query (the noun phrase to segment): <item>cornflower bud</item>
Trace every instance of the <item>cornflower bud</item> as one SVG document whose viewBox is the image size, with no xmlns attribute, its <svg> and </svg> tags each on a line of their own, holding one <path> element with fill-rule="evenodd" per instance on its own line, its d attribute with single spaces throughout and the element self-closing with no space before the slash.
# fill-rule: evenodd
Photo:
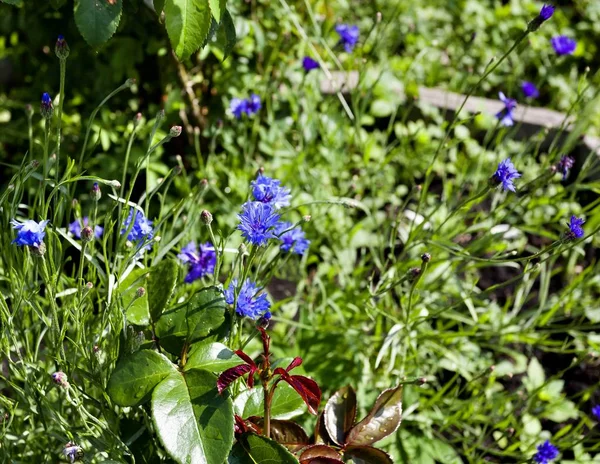
<svg viewBox="0 0 600 464">
<path fill-rule="evenodd" d="M 38 257 L 42 257 L 45 255 L 46 251 L 46 246 L 44 242 L 40 242 L 38 246 L 29 246 L 30 251 L 34 256 Z"/>
<path fill-rule="evenodd" d="M 102 193 L 99 185 L 96 181 L 96 183 L 94 183 L 92 189 L 90 193 L 91 198 L 95 201 L 97 202 L 98 201 L 101 199 Z"/>
<path fill-rule="evenodd" d="M 212 223 L 213 219 L 213 217 L 211 213 L 207 210 L 203 210 L 201 213 L 201 218 L 202 222 L 206 225 L 210 225 Z"/>
<path fill-rule="evenodd" d="M 425 263 L 429 263 L 431 259 L 431 255 L 428 253 L 424 253 L 421 257 L 422 261 Z"/>
<path fill-rule="evenodd" d="M 411 268 L 408 272 L 408 279 L 411 283 L 412 282 L 421 274 L 421 269 L 416 267 L 415 268 Z"/>
<path fill-rule="evenodd" d="M 146 291 L 144 287 L 139 287 L 136 291 L 136 297 L 139 298 L 143 297 L 146 293 Z"/>
<path fill-rule="evenodd" d="M 30 118 L 33 116 L 34 112 L 33 107 L 31 104 L 27 104 L 26 106 L 25 104 L 25 112 L 27 117 Z"/>
<path fill-rule="evenodd" d="M 87 226 L 81 230 L 81 240 L 85 243 L 92 241 L 94 237 L 94 231 L 91 227 Z"/>
<path fill-rule="evenodd" d="M 113 181 L 107 182 L 109 183 L 107 184 L 116 189 L 119 189 L 121 187 L 121 183 L 120 182 L 116 180 L 111 180 Z"/>
<path fill-rule="evenodd" d="M 64 372 L 60 371 L 57 371 L 50 375 L 52 379 L 55 384 L 64 388 L 68 388 L 69 384 L 67 376 Z"/>
<path fill-rule="evenodd" d="M 51 119 L 53 114 L 53 105 L 52 100 L 49 94 L 47 93 L 43 93 L 42 95 L 40 107 L 40 112 L 43 118 L 47 120 Z"/>
<path fill-rule="evenodd" d="M 61 60 L 65 60 L 69 57 L 70 49 L 63 35 L 59 35 L 56 42 L 55 47 L 55 53 L 57 57 Z"/>
<path fill-rule="evenodd" d="M 78 445 L 73 442 L 68 442 L 63 449 L 62 454 L 72 463 L 79 459 L 83 458 L 84 454 L 83 449 Z"/>
<path fill-rule="evenodd" d="M 181 135 L 182 131 L 182 127 L 180 126 L 172 126 L 169 133 L 169 136 L 175 138 L 173 137 L 178 137 Z"/>
</svg>

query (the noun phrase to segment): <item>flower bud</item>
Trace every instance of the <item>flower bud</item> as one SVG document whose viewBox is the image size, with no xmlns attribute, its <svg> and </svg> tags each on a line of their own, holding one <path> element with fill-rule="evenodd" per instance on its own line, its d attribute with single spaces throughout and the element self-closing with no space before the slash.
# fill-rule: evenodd
<svg viewBox="0 0 600 464">
<path fill-rule="evenodd" d="M 94 286 L 92 282 L 87 282 L 85 286 L 88 291 L 93 289 Z"/>
<path fill-rule="evenodd" d="M 134 78 L 130 78 L 126 80 L 125 84 L 127 87 L 131 87 L 136 84 L 136 79 Z"/>
<path fill-rule="evenodd" d="M 34 112 L 33 107 L 31 104 L 27 104 L 26 106 L 25 104 L 25 112 L 27 117 L 30 118 L 33 116 Z"/>
<path fill-rule="evenodd" d="M 175 138 L 173 137 L 178 137 L 181 135 L 182 131 L 182 127 L 180 126 L 172 126 L 169 133 L 169 136 Z"/>
<path fill-rule="evenodd" d="M 34 159 L 35 160 L 32 160 L 30 165 L 33 170 L 37 169 L 40 165 L 40 163 L 39 161 Z"/>
<path fill-rule="evenodd" d="M 213 217 L 211 213 L 207 210 L 203 210 L 201 213 L 201 218 L 202 222 L 206 225 L 210 225 L 212 223 L 213 219 Z"/>
<path fill-rule="evenodd" d="M 305 217 L 304 215 L 302 219 L 303 221 L 303 222 L 307 223 L 311 221 L 312 217 L 309 215 L 305 215 Z"/>
<path fill-rule="evenodd" d="M 134 120 L 134 127 L 138 127 L 142 119 L 142 113 L 139 112 L 135 115 Z"/>
<path fill-rule="evenodd" d="M 44 242 L 42 242 L 37 246 L 29 246 L 30 251 L 34 256 L 38 257 L 42 257 L 45 255 L 46 251 L 46 246 Z"/>
<path fill-rule="evenodd" d="M 78 445 L 73 442 L 68 442 L 63 449 L 62 454 L 73 464 L 76 460 L 80 460 L 84 455 L 83 449 Z"/>
<path fill-rule="evenodd" d="M 67 376 L 64 372 L 60 371 L 58 371 L 50 375 L 52 379 L 55 384 L 64 388 L 68 388 L 69 384 Z"/>
<path fill-rule="evenodd" d="M 411 283 L 412 282 L 418 278 L 421 273 L 421 269 L 416 267 L 415 268 L 411 268 L 408 272 L 408 279 Z"/>
<path fill-rule="evenodd" d="M 55 47 L 55 53 L 57 57 L 61 60 L 65 60 L 69 57 L 70 49 L 63 35 L 59 35 L 56 42 Z"/>
<path fill-rule="evenodd" d="M 108 182 L 108 186 L 109 185 L 114 188 L 117 189 L 121 188 L 121 184 L 120 182 L 116 180 L 111 180 L 113 181 Z"/>
<path fill-rule="evenodd" d="M 428 253 L 424 253 L 421 257 L 422 261 L 425 263 L 429 263 L 431 259 L 431 255 Z"/>
<path fill-rule="evenodd" d="M 96 181 L 96 183 L 94 183 L 92 189 L 90 193 L 91 198 L 95 201 L 97 202 L 98 201 L 101 199 L 102 193 L 99 185 Z"/>
<path fill-rule="evenodd" d="M 49 94 L 47 93 L 43 93 L 42 95 L 40 107 L 40 112 L 43 118 L 47 120 L 51 119 L 53 114 L 53 105 L 52 100 Z"/>
<path fill-rule="evenodd" d="M 91 227 L 87 226 L 81 230 L 81 240 L 85 243 L 92 241 L 94 237 L 94 231 Z"/>
<path fill-rule="evenodd" d="M 146 289 L 143 287 L 139 287 L 136 291 L 136 298 L 140 298 L 146 295 Z"/>
</svg>

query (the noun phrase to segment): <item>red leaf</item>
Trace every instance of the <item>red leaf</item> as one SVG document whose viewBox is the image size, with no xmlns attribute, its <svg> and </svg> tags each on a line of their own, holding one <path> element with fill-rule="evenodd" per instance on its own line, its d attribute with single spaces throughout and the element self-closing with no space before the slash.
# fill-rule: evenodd
<svg viewBox="0 0 600 464">
<path fill-rule="evenodd" d="M 330 462 L 336 462 L 341 461 L 341 456 L 338 451 L 328 446 L 324 445 L 313 445 L 304 449 L 300 455 L 299 460 L 301 464 L 305 464 L 312 463 L 312 464 Z"/>
<path fill-rule="evenodd" d="M 243 360 L 248 364 L 256 368 L 256 365 L 253 359 L 251 358 L 241 350 L 236 350 L 235 353 L 236 354 Z"/>
<path fill-rule="evenodd" d="M 277 367 L 273 372 L 274 375 L 279 375 L 283 378 L 281 379 L 285 379 L 289 378 L 289 375 L 287 371 L 280 367 Z"/>
<path fill-rule="evenodd" d="M 300 366 L 301 365 L 303 361 L 301 357 L 297 357 L 292 360 L 292 361 L 288 366 L 286 369 L 287 372 L 289 372 L 296 367 Z"/>
<path fill-rule="evenodd" d="M 300 395 L 306 404 L 310 413 L 317 414 L 321 399 L 321 392 L 316 382 L 308 377 L 297 375 L 290 376 L 286 372 L 286 376 L 282 376 L 282 379 L 291 385 Z"/>
<path fill-rule="evenodd" d="M 394 464 L 393 461 L 387 453 L 379 449 L 367 446 L 362 446 L 360 447 L 350 447 L 345 450 L 344 455 L 345 458 L 352 458 L 352 461 L 358 464 Z"/>
<path fill-rule="evenodd" d="M 243 365 L 236 366 L 226 370 L 218 377 L 217 386 L 220 395 L 229 385 L 240 377 L 250 372 L 249 383 L 253 382 L 253 374 L 257 367 L 247 364 L 241 364 Z"/>
</svg>

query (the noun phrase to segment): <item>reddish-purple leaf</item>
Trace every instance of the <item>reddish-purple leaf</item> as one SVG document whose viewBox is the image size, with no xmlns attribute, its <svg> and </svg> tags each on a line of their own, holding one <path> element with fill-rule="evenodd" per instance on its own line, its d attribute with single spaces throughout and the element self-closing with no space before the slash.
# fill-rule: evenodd
<svg viewBox="0 0 600 464">
<path fill-rule="evenodd" d="M 240 377 L 247 373 L 251 372 L 249 379 L 249 385 L 251 381 L 250 379 L 253 378 L 253 374 L 256 368 L 257 367 L 246 364 L 241 364 L 243 365 L 236 366 L 226 370 L 218 377 L 217 386 L 219 393 L 222 393 L 229 385 Z"/>
<path fill-rule="evenodd" d="M 345 463 L 341 460 L 333 458 L 323 457 L 316 457 L 316 458 L 308 460 L 301 461 L 301 464 L 343 464 Z"/>
<path fill-rule="evenodd" d="M 399 426 L 401 422 L 402 410 L 402 385 L 398 387 L 384 391 L 377 399 L 372 409 L 365 418 L 353 427 L 348 434 L 346 438 L 346 444 L 349 446 L 367 446 L 376 442 L 393 433 Z"/>
<path fill-rule="evenodd" d="M 271 438 L 284 446 L 293 453 L 307 446 L 309 442 L 309 437 L 303 428 L 294 422 L 285 420 L 271 420 L 270 424 L 271 428 L 270 430 Z M 262 427 L 264 422 L 261 417 L 257 423 Z"/>
<path fill-rule="evenodd" d="M 306 404 L 310 413 L 317 414 L 321 398 L 321 393 L 320 389 L 315 381 L 305 376 L 295 375 L 291 376 L 287 375 L 282 377 L 282 379 L 289 383 L 300 395 Z"/>
<path fill-rule="evenodd" d="M 286 369 L 287 372 L 289 372 L 296 367 L 300 366 L 301 365 L 303 361 L 301 357 L 297 357 L 292 360 L 292 361 L 288 366 Z"/>
<path fill-rule="evenodd" d="M 333 448 L 325 445 L 313 445 L 304 449 L 300 455 L 299 460 L 301 464 L 306 464 L 311 463 L 315 464 L 318 462 L 328 462 L 326 461 L 316 461 L 322 459 L 332 459 L 336 461 L 341 461 L 342 458 L 339 452 Z"/>
<path fill-rule="evenodd" d="M 256 365 L 253 359 L 251 358 L 241 350 L 236 350 L 235 353 L 237 355 L 248 364 L 256 368 Z"/>
<path fill-rule="evenodd" d="M 346 435 L 353 425 L 356 418 L 356 409 L 357 403 L 356 398 L 356 394 L 352 387 L 346 386 L 339 390 L 327 401 L 324 412 L 324 423 L 329 435 L 336 444 L 343 446 L 345 442 Z"/>
<path fill-rule="evenodd" d="M 351 458 L 354 464 L 393 464 L 393 461 L 389 455 L 380 449 L 366 446 L 362 447 L 350 447 L 345 450 L 344 455 L 345 458 Z"/>
<path fill-rule="evenodd" d="M 324 421 L 324 412 L 321 412 L 318 417 L 317 420 L 314 433 L 315 439 L 315 443 L 320 444 L 325 444 L 330 445 L 334 444 L 333 440 L 330 437 L 326 429 Z"/>
</svg>

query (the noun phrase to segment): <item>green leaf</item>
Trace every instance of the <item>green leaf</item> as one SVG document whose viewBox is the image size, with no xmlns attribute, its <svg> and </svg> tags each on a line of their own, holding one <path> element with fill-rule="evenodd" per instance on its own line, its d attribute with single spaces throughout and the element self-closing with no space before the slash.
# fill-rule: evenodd
<svg viewBox="0 0 600 464">
<path fill-rule="evenodd" d="M 136 292 L 139 287 L 147 287 L 147 283 L 144 277 L 149 273 L 149 269 L 138 269 L 132 271 L 123 282 L 119 285 L 118 290 L 122 300 L 123 307 L 127 309 L 126 313 L 127 321 L 136 325 L 145 326 L 150 323 L 150 316 L 148 302 L 148 292 L 143 296 L 138 298 Z"/>
<path fill-rule="evenodd" d="M 4 3 L 11 5 L 20 6 L 22 5 L 22 0 L 0 0 L 1 1 Z"/>
<path fill-rule="evenodd" d="M 207 37 L 211 22 L 211 13 L 208 2 L 210 0 L 166 0 L 164 8 L 166 27 L 172 46 L 175 52 L 180 59 L 186 59 L 193 53 L 199 49 Z"/>
<path fill-rule="evenodd" d="M 159 437 L 165 449 L 176 462 L 183 464 L 206 464 L 221 463 L 225 461 L 233 443 L 234 422 L 233 409 L 230 397 L 219 394 L 216 388 L 217 377 L 210 373 L 200 370 L 190 370 L 184 374 L 174 373 L 163 380 L 154 390 L 152 397 L 152 416 Z"/>
<path fill-rule="evenodd" d="M 165 4 L 165 0 L 154 0 L 153 3 L 154 8 L 156 13 L 159 15 L 161 14 L 164 9 Z"/>
<path fill-rule="evenodd" d="M 102 44 L 111 38 L 117 29 L 121 17 L 122 5 L 122 0 L 118 0 L 113 4 L 103 0 L 76 0 L 74 9 L 75 22 L 80 32 L 89 45 L 96 46 Z"/>
<path fill-rule="evenodd" d="M 184 367 L 184 371 L 196 368 L 200 368 L 213 373 L 220 373 L 227 369 L 245 363 L 234 352 L 221 343 L 216 342 L 214 343 L 202 343 L 194 344 L 188 355 L 188 359 Z"/>
<path fill-rule="evenodd" d="M 221 21 L 221 18 L 226 8 L 226 0 L 209 0 L 209 4 L 210 10 L 213 16 L 218 23 L 222 22 Z"/>
<path fill-rule="evenodd" d="M 356 409 L 357 403 L 356 398 L 356 394 L 353 388 L 349 386 L 345 386 L 336 392 L 328 401 L 325 407 L 324 418 L 324 422 L 329 436 L 341 447 L 344 443 L 346 434 L 353 426 L 356 416 Z"/>
<path fill-rule="evenodd" d="M 365 418 L 351 429 L 346 439 L 346 444 L 353 446 L 368 446 L 393 433 L 400 426 L 402 411 L 402 385 L 398 387 L 384 391 L 377 399 L 375 404 L 371 410 Z"/>
<path fill-rule="evenodd" d="M 254 434 L 243 434 L 231 451 L 228 460 L 228 464 L 298 464 L 298 460 L 284 447 L 276 442 L 263 436 Z"/>
<path fill-rule="evenodd" d="M 527 369 L 527 382 L 524 382 L 527 389 L 530 392 L 542 386 L 545 382 L 545 373 L 543 368 L 537 358 L 533 357 L 530 361 L 529 365 Z"/>
<path fill-rule="evenodd" d="M 223 48 L 223 60 L 225 60 L 230 54 L 237 41 L 237 36 L 233 20 L 229 11 L 225 10 L 218 32 L 217 38 L 218 42 Z"/>
<path fill-rule="evenodd" d="M 176 373 L 175 366 L 163 355 L 151 350 L 141 350 L 126 358 L 121 360 L 117 365 L 111 376 L 107 387 L 107 391 L 112 400 L 117 404 L 121 406 L 133 406 L 141 404 L 149 400 L 151 393 L 155 386 L 170 374 Z"/>
<path fill-rule="evenodd" d="M 294 389 L 287 384 L 280 383 L 277 387 L 273 396 L 271 411 L 271 418 L 285 420 L 299 415 L 305 412 L 305 405 L 302 399 Z M 263 400 L 263 392 L 261 387 L 256 387 L 242 392 L 234 399 L 234 406 L 236 410 L 236 414 L 243 418 L 247 418 L 253 416 L 263 417 L 264 413 Z"/>
<path fill-rule="evenodd" d="M 167 311 L 161 316 L 156 325 L 156 333 L 162 346 L 172 354 L 178 355 L 185 344 L 189 345 L 202 339 L 221 326 L 225 320 L 225 313 L 227 306 L 222 291 L 215 287 L 208 287 L 198 292 L 188 301 Z"/>
<path fill-rule="evenodd" d="M 159 264 L 150 268 L 150 275 L 147 284 L 148 303 L 149 307 L 150 315 L 153 321 L 157 321 L 161 315 L 169 300 L 175 288 L 179 273 L 179 264 L 175 259 L 162 260 Z"/>
</svg>

